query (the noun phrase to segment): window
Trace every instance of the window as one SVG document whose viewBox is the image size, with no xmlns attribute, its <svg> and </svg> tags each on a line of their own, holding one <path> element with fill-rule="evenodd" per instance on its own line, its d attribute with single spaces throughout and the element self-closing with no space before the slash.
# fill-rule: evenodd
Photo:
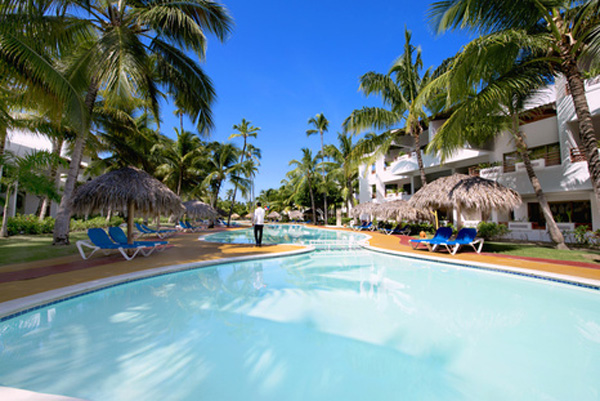
<svg viewBox="0 0 600 401">
<path fill-rule="evenodd" d="M 378 196 L 377 195 L 376 185 L 372 185 L 371 188 L 371 195 L 372 199 L 374 199 Z"/>
<path fill-rule="evenodd" d="M 398 185 L 396 184 L 386 184 L 385 186 L 385 190 L 386 196 L 392 195 L 398 192 Z"/>
<path fill-rule="evenodd" d="M 376 166 L 377 165 L 373 164 L 371 166 L 371 174 L 375 174 L 376 172 Z"/>
<path fill-rule="evenodd" d="M 549 202 L 550 209 L 553 216 L 557 223 L 565 222 L 570 222 L 578 224 L 591 224 L 592 219 L 591 214 L 591 205 L 590 201 L 569 201 L 567 202 Z M 545 228 L 545 220 L 538 203 L 528 203 L 528 214 L 530 222 L 536 223 L 539 228 Z"/>
</svg>

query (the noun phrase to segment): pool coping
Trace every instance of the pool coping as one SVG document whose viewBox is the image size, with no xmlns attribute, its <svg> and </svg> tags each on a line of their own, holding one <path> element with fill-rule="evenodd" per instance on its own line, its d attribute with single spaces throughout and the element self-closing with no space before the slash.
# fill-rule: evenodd
<svg viewBox="0 0 600 401">
<path fill-rule="evenodd" d="M 370 245 L 364 244 L 361 247 L 374 252 L 382 253 L 414 259 L 426 260 L 447 265 L 462 267 L 479 269 L 500 274 L 507 274 L 527 277 L 538 280 L 543 280 L 555 282 L 573 286 L 581 287 L 597 291 L 600 290 L 600 280 L 589 279 L 587 278 L 543 271 L 518 267 L 483 262 L 460 260 L 449 260 L 448 258 L 425 254 L 418 254 L 391 250 Z"/>
<path fill-rule="evenodd" d="M 173 273 L 229 263 L 241 262 L 251 260 L 293 256 L 313 252 L 315 247 L 304 246 L 304 248 L 276 253 L 249 255 L 212 260 L 200 261 L 165 266 L 113 276 L 64 287 L 0 303 L 0 322 L 8 320 L 15 317 L 49 305 L 115 286 L 149 278 Z"/>
</svg>

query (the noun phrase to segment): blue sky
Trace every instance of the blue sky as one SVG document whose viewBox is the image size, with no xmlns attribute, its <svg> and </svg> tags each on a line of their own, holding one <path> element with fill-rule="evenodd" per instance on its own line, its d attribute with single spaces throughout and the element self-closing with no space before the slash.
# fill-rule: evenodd
<svg viewBox="0 0 600 401">
<path fill-rule="evenodd" d="M 307 137 L 308 119 L 322 112 L 330 122 L 329 132 L 325 133 L 325 143 L 335 143 L 343 121 L 353 110 L 369 105 L 381 105 L 377 98 L 367 98 L 358 91 L 358 78 L 368 71 L 386 73 L 392 63 L 402 52 L 405 25 L 413 33 L 412 44 L 421 46 L 424 67 L 436 67 L 446 58 L 455 54 L 469 39 L 463 34 L 446 34 L 436 38 L 425 17 L 430 2 L 377 0 L 366 2 L 350 0 L 265 0 L 258 2 L 243 0 L 229 0 L 225 2 L 235 22 L 234 31 L 226 42 L 221 44 L 213 37 L 209 38 L 207 57 L 204 68 L 213 81 L 218 98 L 213 110 L 216 127 L 211 136 L 210 140 L 225 141 L 233 131 L 232 126 L 245 118 L 262 129 L 253 143 L 262 150 L 262 160 L 256 180 L 257 195 L 261 189 L 278 188 L 288 169 L 289 160 L 300 158 L 301 148 L 307 147 L 316 152 L 321 147 L 318 135 Z M 173 127 L 180 126 L 171 106 L 163 108 L 162 133 L 173 137 Z M 194 131 L 194 126 L 188 121 L 183 121 L 186 129 Z"/>
</svg>

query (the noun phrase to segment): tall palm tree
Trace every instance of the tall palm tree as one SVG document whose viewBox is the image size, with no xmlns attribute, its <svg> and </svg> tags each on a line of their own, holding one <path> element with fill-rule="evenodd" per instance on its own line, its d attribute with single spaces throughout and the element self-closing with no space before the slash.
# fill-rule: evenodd
<svg viewBox="0 0 600 401">
<path fill-rule="evenodd" d="M 420 136 L 423 131 L 423 123 L 427 118 L 425 102 L 422 98 L 424 89 L 432 77 L 430 68 L 421 76 L 420 71 L 423 67 L 421 56 L 421 49 L 411 45 L 411 32 L 405 28 L 405 41 L 403 54 L 394 62 L 387 75 L 374 72 L 368 72 L 360 78 L 360 90 L 367 96 L 374 94 L 379 95 L 384 103 L 389 109 L 378 107 L 365 107 L 359 110 L 354 110 L 350 116 L 344 121 L 343 125 L 346 132 L 351 131 L 357 133 L 367 129 L 386 130 L 381 134 L 373 136 L 369 141 L 365 141 L 360 145 L 365 153 L 372 152 L 374 157 L 388 152 L 391 146 L 398 140 L 401 135 L 410 135 L 414 141 L 414 149 L 417 159 L 422 185 L 427 183 L 421 152 Z"/>
<path fill-rule="evenodd" d="M 564 75 L 573 100 L 579 126 L 579 135 L 584 146 L 589 172 L 597 203 L 600 204 L 600 157 L 588 102 L 585 93 L 585 85 L 582 72 L 587 68 L 599 67 L 600 59 L 600 3 L 596 0 L 571 1 L 567 0 L 548 1 L 532 0 L 511 1 L 459 0 L 447 0 L 433 3 L 430 10 L 430 17 L 438 32 L 457 29 L 466 29 L 485 34 L 510 35 L 514 42 L 526 47 L 536 40 L 538 58 L 549 64 L 555 72 Z"/>
<path fill-rule="evenodd" d="M 229 136 L 229 140 L 239 137 L 243 137 L 243 147 L 242 147 L 240 163 L 243 164 L 246 157 L 247 139 L 250 138 L 256 138 L 259 131 L 260 131 L 260 127 L 251 126 L 251 122 L 246 120 L 243 117 L 241 123 L 233 125 L 233 129 L 238 131 L 238 133 L 234 133 Z M 237 191 L 237 184 L 234 187 L 233 195 L 231 199 L 231 205 L 228 216 L 227 225 L 229 228 L 231 220 L 231 217 L 235 203 Z"/>
<path fill-rule="evenodd" d="M 287 175 L 295 189 L 294 193 L 296 193 L 304 186 L 308 186 L 311 202 L 313 221 L 316 225 L 317 221 L 316 216 L 316 207 L 314 197 L 313 185 L 314 185 L 318 167 L 317 158 L 313 158 L 311 150 L 307 148 L 302 148 L 303 155 L 300 160 L 293 159 L 289 163 L 290 166 L 297 166 L 291 171 Z"/>
<path fill-rule="evenodd" d="M 545 219 L 550 236 L 558 249 L 568 249 L 563 236 L 555 221 L 539 180 L 531 164 L 525 136 L 520 130 L 521 119 L 527 116 L 524 105 L 527 99 L 539 89 L 545 86 L 551 73 L 546 64 L 532 61 L 529 54 L 523 55 L 521 48 L 498 40 L 497 35 L 480 37 L 468 44 L 452 61 L 452 66 L 447 73 L 431 83 L 449 89 L 447 99 L 452 111 L 451 117 L 440 127 L 428 148 L 441 152 L 442 160 L 466 144 L 482 143 L 505 132 L 510 133 L 520 154 Z M 474 95 L 473 86 L 478 86 L 481 90 Z"/>
<path fill-rule="evenodd" d="M 322 161 L 324 161 L 325 154 L 324 145 L 324 132 L 328 132 L 329 121 L 325 117 L 323 113 L 320 113 L 313 117 L 308 120 L 308 124 L 315 127 L 306 131 L 307 137 L 317 133 L 320 135 L 321 147 L 321 151 L 319 155 Z M 324 185 L 324 213 L 325 225 L 327 225 L 328 206 L 327 205 L 327 189 Z"/>
<path fill-rule="evenodd" d="M 175 128 L 177 137 L 175 141 L 165 137 L 162 141 L 153 147 L 152 152 L 157 154 L 162 162 L 157 168 L 156 172 L 159 177 L 179 196 L 199 183 L 197 177 L 203 173 L 203 168 L 206 161 L 206 148 L 200 139 L 192 133 L 188 131 L 182 132 Z"/>
<path fill-rule="evenodd" d="M 208 146 L 211 152 L 208 162 L 208 173 L 203 181 L 203 185 L 209 186 L 211 189 L 210 204 L 215 208 L 220 191 L 224 182 L 228 180 L 241 187 L 248 187 L 248 180 L 243 177 L 244 171 L 243 167 L 239 162 L 240 149 L 233 144 L 214 142 Z"/>
<path fill-rule="evenodd" d="M 85 102 L 89 115 L 93 114 L 100 87 L 105 90 L 105 100 L 109 103 L 116 103 L 129 97 L 139 97 L 149 101 L 153 113 L 158 116 L 158 103 L 159 88 L 163 88 L 176 99 L 177 105 L 191 117 L 204 132 L 213 126 L 210 108 L 214 98 L 214 90 L 210 81 L 194 58 L 188 56 L 187 51 L 192 51 L 199 60 L 205 59 L 206 39 L 204 32 L 210 32 L 223 41 L 231 29 L 231 19 L 222 5 L 206 0 L 191 0 L 184 3 L 159 1 L 141 2 L 130 0 L 73 2 L 64 0 L 55 2 L 58 8 L 68 10 L 72 19 L 78 23 L 87 27 L 93 33 L 69 56 L 68 76 L 87 83 Z M 76 140 L 62 200 L 58 211 L 54 233 L 54 244 L 67 244 L 71 211 L 70 206 L 85 142 L 92 127 L 89 121 Z"/>
<path fill-rule="evenodd" d="M 346 133 L 338 133 L 338 146 L 328 144 L 325 148 L 325 153 L 333 160 L 334 166 L 333 173 L 340 177 L 340 182 L 341 194 L 349 211 L 354 205 L 354 183 L 358 176 L 358 168 L 363 156 L 356 153 L 356 146 L 352 141 L 352 137 Z"/>
</svg>

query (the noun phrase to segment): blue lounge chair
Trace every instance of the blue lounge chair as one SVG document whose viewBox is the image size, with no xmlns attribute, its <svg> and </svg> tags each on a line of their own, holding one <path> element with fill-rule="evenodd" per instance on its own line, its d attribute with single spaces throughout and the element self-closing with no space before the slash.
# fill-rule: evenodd
<svg viewBox="0 0 600 401">
<path fill-rule="evenodd" d="M 373 231 L 375 228 L 372 222 L 367 222 L 369 223 L 364 223 L 358 226 L 354 226 L 353 229 L 353 230 L 357 231 L 368 230 Z"/>
<path fill-rule="evenodd" d="M 192 226 L 190 222 L 189 221 L 185 221 L 183 222 L 185 227 L 186 228 L 194 232 L 199 231 L 205 228 L 201 226 Z"/>
<path fill-rule="evenodd" d="M 458 233 L 456 239 L 442 242 L 438 245 L 442 245 L 454 256 L 463 245 L 468 245 L 472 246 L 476 253 L 480 253 L 482 249 L 484 241 L 482 238 L 476 239 L 477 229 L 473 228 L 462 228 Z M 478 247 L 475 245 L 479 245 Z"/>
<path fill-rule="evenodd" d="M 128 261 L 132 259 L 140 252 L 145 256 L 150 255 L 156 247 L 148 245 L 122 244 L 118 244 L 112 241 L 104 230 L 100 228 L 93 228 L 88 230 L 88 236 L 91 241 L 84 240 L 80 240 L 75 243 L 83 259 L 86 260 L 93 255 L 96 251 L 101 250 L 106 254 L 112 250 L 118 250 L 123 256 Z M 86 256 L 83 247 L 93 249 L 91 253 Z M 131 256 L 127 254 L 126 250 L 135 250 Z"/>
<path fill-rule="evenodd" d="M 433 238 L 429 239 L 411 239 L 410 242 L 413 249 L 418 249 L 419 245 L 424 244 L 431 251 L 435 250 L 438 246 L 444 242 L 447 242 L 452 235 L 452 227 L 440 227 L 436 232 Z"/>
<path fill-rule="evenodd" d="M 110 227 L 108 232 L 110 237 L 115 243 L 124 245 L 128 245 L 128 240 L 126 235 L 124 231 L 120 227 L 116 226 L 117 227 Z M 144 256 L 147 256 L 155 250 L 161 251 L 165 249 L 167 244 L 168 246 L 168 241 L 134 241 L 132 245 L 143 246 L 152 246 L 153 248 L 151 252 Z"/>
<path fill-rule="evenodd" d="M 397 226 L 392 229 L 384 229 L 384 233 L 388 235 L 393 235 L 391 234 L 400 235 L 409 235 L 411 231 L 411 230 L 410 226 L 406 225 L 405 226 L 401 228 L 399 223 Z"/>
<path fill-rule="evenodd" d="M 169 229 L 155 230 L 150 228 L 143 224 L 138 223 L 136 222 L 135 224 L 137 229 L 140 231 L 141 235 L 146 235 L 153 234 L 157 235 L 161 239 L 173 234 L 177 232 L 178 231 L 173 229 Z"/>
</svg>

